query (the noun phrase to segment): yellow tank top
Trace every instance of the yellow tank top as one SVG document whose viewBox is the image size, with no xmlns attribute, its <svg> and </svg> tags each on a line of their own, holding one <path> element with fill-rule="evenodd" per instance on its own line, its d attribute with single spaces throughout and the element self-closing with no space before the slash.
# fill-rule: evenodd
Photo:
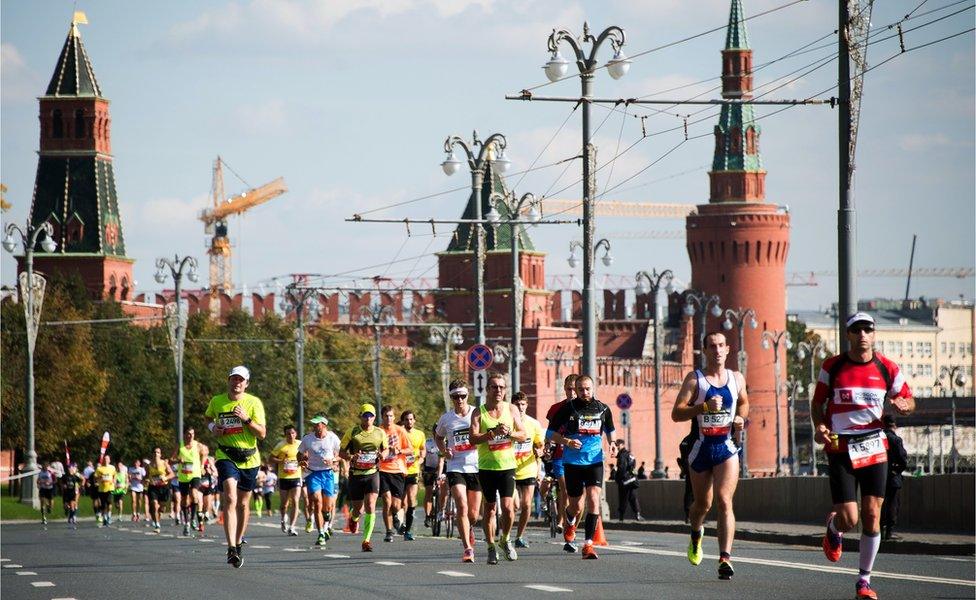
<svg viewBox="0 0 976 600">
<path fill-rule="evenodd" d="M 515 469 L 517 465 L 515 455 L 513 441 L 508 435 L 500 435 L 478 445 L 478 463 L 479 469 L 497 471 Z M 514 430 L 514 422 L 511 411 L 511 405 L 507 402 L 502 402 L 500 414 L 497 420 L 490 416 L 484 403 L 480 408 L 480 427 L 483 433 L 501 424 L 505 424 L 510 430 Z"/>
</svg>

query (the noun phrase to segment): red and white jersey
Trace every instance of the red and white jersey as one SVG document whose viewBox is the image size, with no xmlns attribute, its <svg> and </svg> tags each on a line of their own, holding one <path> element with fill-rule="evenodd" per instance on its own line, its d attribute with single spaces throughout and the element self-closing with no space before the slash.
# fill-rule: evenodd
<svg viewBox="0 0 976 600">
<path fill-rule="evenodd" d="M 897 365 L 876 351 L 875 356 L 889 372 L 891 384 L 888 390 L 884 375 L 878 365 L 872 360 L 865 363 L 855 362 L 845 355 L 832 356 L 823 362 L 813 400 L 814 405 L 827 404 L 827 425 L 832 432 L 840 434 L 857 434 L 880 430 L 883 426 L 881 419 L 885 399 L 912 397 L 912 393 Z M 832 397 L 827 398 L 830 385 L 830 371 L 839 360 L 844 361 L 834 376 Z"/>
</svg>

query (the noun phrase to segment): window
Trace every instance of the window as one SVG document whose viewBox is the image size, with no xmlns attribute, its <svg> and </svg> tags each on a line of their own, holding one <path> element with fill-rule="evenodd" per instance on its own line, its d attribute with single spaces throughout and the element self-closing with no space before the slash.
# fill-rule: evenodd
<svg viewBox="0 0 976 600">
<path fill-rule="evenodd" d="M 61 109 L 54 109 L 52 117 L 52 137 L 57 139 L 64 138 L 64 123 Z"/>
<path fill-rule="evenodd" d="M 941 348 L 940 352 L 943 354 L 946 354 L 947 352 L 947 344 L 946 342 L 942 342 L 941 344 Z"/>
<path fill-rule="evenodd" d="M 886 353 L 890 355 L 894 355 L 894 342 L 890 341 L 889 340 L 886 344 Z"/>
<path fill-rule="evenodd" d="M 85 137 L 85 115 L 83 109 L 77 109 L 74 114 L 74 136 L 77 140 Z"/>
<path fill-rule="evenodd" d="M 909 363 L 905 365 L 905 374 L 909 377 L 914 377 L 915 375 L 915 370 L 914 366 L 910 363 Z"/>
<path fill-rule="evenodd" d="M 949 345 L 949 356 L 954 355 L 956 350 L 956 346 L 955 342 L 950 342 Z"/>
<path fill-rule="evenodd" d="M 908 341 L 907 343 L 906 341 L 906 353 L 911 357 L 914 353 L 914 345 L 912 341 Z"/>
<path fill-rule="evenodd" d="M 878 352 L 884 352 L 884 343 L 880 341 L 876 341 L 874 345 L 874 350 Z"/>
<path fill-rule="evenodd" d="M 898 342 L 894 342 L 894 354 L 899 355 L 899 356 L 903 354 L 903 345 L 901 341 L 896 341 Z"/>
<path fill-rule="evenodd" d="M 933 374 L 933 369 L 932 364 L 924 364 L 920 366 L 922 366 L 922 370 L 921 375 L 924 376 L 932 376 Z"/>
<path fill-rule="evenodd" d="M 925 342 L 923 346 L 923 352 L 924 356 L 928 357 L 932 357 L 933 343 L 931 342 Z"/>
</svg>

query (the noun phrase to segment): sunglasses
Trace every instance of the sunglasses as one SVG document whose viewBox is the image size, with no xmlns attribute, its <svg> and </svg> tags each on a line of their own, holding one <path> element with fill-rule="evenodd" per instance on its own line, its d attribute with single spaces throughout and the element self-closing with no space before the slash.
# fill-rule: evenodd
<svg viewBox="0 0 976 600">
<path fill-rule="evenodd" d="M 875 330 L 875 328 L 870 326 L 853 326 L 848 331 L 853 334 L 862 333 L 873 333 Z"/>
<path fill-rule="evenodd" d="M 465 399 L 469 396 L 466 394 L 452 394 L 450 397 L 453 399 Z"/>
</svg>

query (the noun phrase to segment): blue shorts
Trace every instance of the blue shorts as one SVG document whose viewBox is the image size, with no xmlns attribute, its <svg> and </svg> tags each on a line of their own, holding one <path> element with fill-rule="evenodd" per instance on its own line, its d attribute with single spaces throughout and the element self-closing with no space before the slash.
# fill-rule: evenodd
<svg viewBox="0 0 976 600">
<path fill-rule="evenodd" d="M 688 464 L 697 472 L 703 472 L 723 463 L 733 456 L 738 455 L 739 451 L 731 439 L 723 439 L 719 438 L 712 442 L 710 438 L 696 440 L 693 445 L 688 457 Z"/>
<path fill-rule="evenodd" d="M 309 493 L 313 493 L 321 491 L 325 496 L 334 497 L 338 494 L 333 469 L 319 471 L 311 471 L 309 475 L 305 478 L 305 483 Z"/>
<path fill-rule="evenodd" d="M 218 489 L 223 491 L 223 482 L 227 480 L 233 479 L 237 481 L 237 489 L 246 492 L 250 492 L 255 489 L 256 482 L 256 478 L 259 468 L 258 466 L 251 468 L 239 468 L 236 463 L 228 459 L 221 459 L 216 462 L 216 466 L 218 474 Z"/>
<path fill-rule="evenodd" d="M 560 458 L 551 460 L 551 471 L 549 474 L 554 478 L 560 478 L 565 476 L 563 459 L 561 456 Z"/>
</svg>

